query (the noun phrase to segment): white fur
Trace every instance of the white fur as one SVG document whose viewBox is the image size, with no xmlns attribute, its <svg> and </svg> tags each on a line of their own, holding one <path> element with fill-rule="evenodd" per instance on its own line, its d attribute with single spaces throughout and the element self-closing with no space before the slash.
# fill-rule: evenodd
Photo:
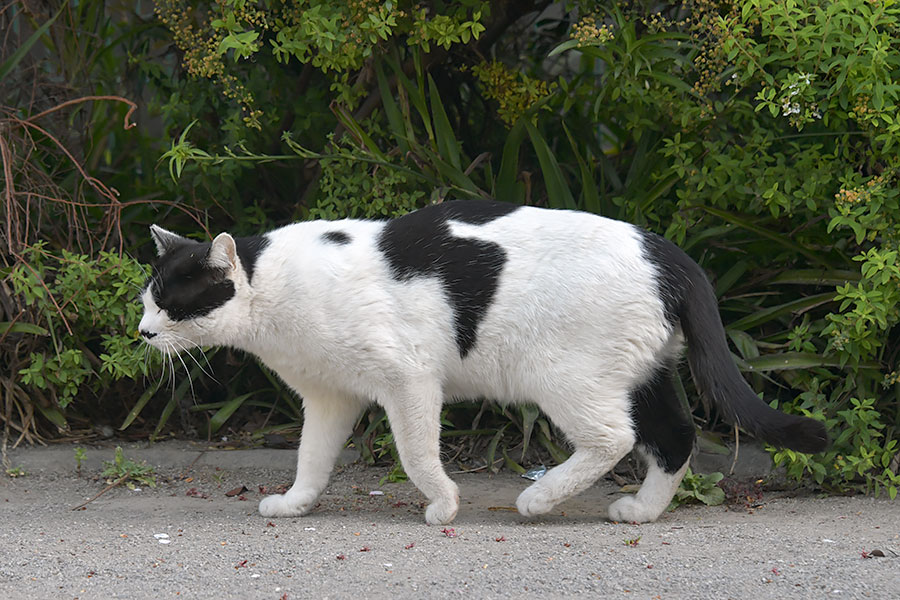
<svg viewBox="0 0 900 600">
<path fill-rule="evenodd" d="M 452 399 L 488 397 L 505 403 L 534 402 L 575 446 L 573 456 L 521 493 L 516 506 L 523 515 L 544 514 L 564 499 L 587 488 L 631 450 L 635 442 L 628 393 L 646 379 L 661 359 L 680 350 L 680 335 L 667 324 L 654 281 L 655 268 L 642 257 L 639 235 L 631 225 L 581 213 L 523 208 L 483 225 L 451 223 L 454 236 L 487 240 L 502 246 L 507 258 L 494 299 L 478 327 L 476 344 L 463 360 L 456 345 L 452 311 L 435 277 L 396 281 L 375 245 L 385 222 L 352 221 L 297 223 L 269 233 L 270 244 L 257 259 L 251 287 L 228 236 L 219 236 L 213 246 L 216 265 L 227 267 L 237 290 L 234 298 L 205 317 L 176 324 L 155 306 L 149 289 L 144 295 L 145 312 L 140 329 L 158 334 L 148 341 L 163 350 L 193 345 L 227 345 L 254 353 L 303 398 L 305 418 L 295 483 L 285 495 L 266 497 L 259 506 L 263 516 L 296 516 L 308 512 L 325 486 L 336 457 L 363 407 L 372 400 L 385 408 L 405 471 L 429 500 L 427 523 L 450 523 L 458 509 L 458 492 L 439 460 L 440 404 Z M 635 497 L 616 501 L 609 516 L 622 521 L 652 521 L 664 510 L 685 469 L 668 477 L 652 461 L 647 481 Z M 340 229 L 353 239 L 346 245 L 324 242 L 321 233 Z"/>
</svg>

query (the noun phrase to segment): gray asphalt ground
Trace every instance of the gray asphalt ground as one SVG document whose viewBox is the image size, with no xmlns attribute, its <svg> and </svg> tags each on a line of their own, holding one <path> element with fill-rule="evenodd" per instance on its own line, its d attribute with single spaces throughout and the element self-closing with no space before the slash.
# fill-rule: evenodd
<svg viewBox="0 0 900 600">
<path fill-rule="evenodd" d="M 272 488 L 293 480 L 293 450 L 206 450 L 199 445 L 175 442 L 125 446 L 126 457 L 147 460 L 160 474 L 158 487 L 130 490 L 120 485 L 75 512 L 72 508 L 96 495 L 107 485 L 98 476 L 102 460 L 111 460 L 113 448 L 89 448 L 80 474 L 76 473 L 73 446 L 12 450 L 11 462 L 28 474 L 15 478 L 0 476 L 0 599 L 80 598 L 396 598 L 555 598 L 580 595 L 601 598 L 900 598 L 900 503 L 866 497 L 828 497 L 765 492 L 760 500 L 717 507 L 682 507 L 649 525 L 616 524 L 605 520 L 605 507 L 619 495 L 619 486 L 605 480 L 544 518 L 528 521 L 513 511 L 516 496 L 529 482 L 512 474 L 452 474 L 461 489 L 462 505 L 456 521 L 448 528 L 425 525 L 421 496 L 411 484 L 378 484 L 385 471 L 353 464 L 340 467 L 317 510 L 300 519 L 265 519 L 256 512 L 261 486 Z M 226 493 L 244 485 L 248 491 L 230 498 Z M 878 549 L 885 557 L 864 558 Z"/>
</svg>

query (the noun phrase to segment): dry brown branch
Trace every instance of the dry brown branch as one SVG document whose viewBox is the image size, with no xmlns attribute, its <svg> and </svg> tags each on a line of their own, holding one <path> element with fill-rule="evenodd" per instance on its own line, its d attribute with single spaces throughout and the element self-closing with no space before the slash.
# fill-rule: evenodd
<svg viewBox="0 0 900 600">
<path fill-rule="evenodd" d="M 78 510 L 84 507 L 98 498 L 102 495 L 124 482 L 131 474 L 130 472 L 122 476 L 114 482 L 109 484 L 103 489 L 99 492 L 93 497 L 79 505 L 72 508 L 72 511 Z"/>
<path fill-rule="evenodd" d="M 46 115 L 71 105 L 77 104 L 88 101 L 105 100 L 111 100 L 126 103 L 130 107 L 124 118 L 124 129 L 127 130 L 136 126 L 136 123 L 130 122 L 130 118 L 137 108 L 137 104 L 127 99 L 120 96 L 103 95 L 101 96 L 86 96 L 70 100 L 34 115 L 25 120 L 31 122 Z"/>
<path fill-rule="evenodd" d="M 5 201 L 7 205 L 6 224 L 6 230 L 8 246 L 8 251 L 12 254 L 14 247 L 18 247 L 21 242 L 18 222 L 13 223 L 13 219 L 18 217 L 18 211 L 12 209 L 15 197 L 15 192 L 13 175 L 12 170 L 12 157 L 10 149 L 4 136 L 0 134 L 0 160 L 2 160 L 4 177 L 6 182 L 4 189 Z"/>
</svg>

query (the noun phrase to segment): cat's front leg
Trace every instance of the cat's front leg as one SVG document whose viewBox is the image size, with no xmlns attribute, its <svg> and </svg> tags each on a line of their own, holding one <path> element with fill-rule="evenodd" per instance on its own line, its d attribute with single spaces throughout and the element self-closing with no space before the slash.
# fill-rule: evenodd
<svg viewBox="0 0 900 600">
<path fill-rule="evenodd" d="M 259 510 L 264 517 L 294 517 L 303 515 L 313 508 L 319 496 L 326 486 L 338 454 L 348 437 L 361 409 L 359 402 L 343 398 L 318 395 L 304 398 L 304 423 L 298 453 L 297 470 L 294 484 L 285 494 L 269 496 L 260 501 Z"/>
<path fill-rule="evenodd" d="M 442 402 L 442 392 L 438 382 L 427 380 L 409 386 L 381 402 L 385 408 L 404 470 L 417 487 L 429 500 L 425 515 L 426 522 L 433 525 L 450 523 L 456 516 L 459 505 L 458 486 L 447 476 L 440 459 L 440 413 Z"/>
</svg>

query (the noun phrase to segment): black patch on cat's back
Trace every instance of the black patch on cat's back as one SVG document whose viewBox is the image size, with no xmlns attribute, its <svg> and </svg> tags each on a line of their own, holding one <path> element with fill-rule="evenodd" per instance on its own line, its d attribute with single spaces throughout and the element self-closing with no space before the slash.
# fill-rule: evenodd
<svg viewBox="0 0 900 600">
<path fill-rule="evenodd" d="M 326 242 L 333 243 L 339 245 L 348 245 L 351 241 L 351 237 L 346 233 L 342 231 L 336 230 L 332 230 L 334 231 L 329 231 L 323 234 L 322 237 Z"/>
<path fill-rule="evenodd" d="M 635 228 L 640 235 L 644 258 L 654 266 L 657 274 L 656 281 L 658 292 L 664 308 L 665 317 L 668 323 L 673 326 L 679 322 L 681 309 L 690 280 L 690 273 L 700 268 L 684 251 L 666 238 L 640 228 Z"/>
<path fill-rule="evenodd" d="M 235 238 L 237 252 L 246 274 L 248 281 L 251 285 L 257 261 L 262 252 L 268 247 L 270 242 L 268 236 L 253 236 L 249 237 Z"/>
<path fill-rule="evenodd" d="M 512 213 L 519 207 L 505 202 L 471 201 L 451 201 L 426 207 L 387 222 L 378 239 L 378 248 L 385 257 L 395 280 L 407 281 L 417 277 L 438 277 L 454 313 L 455 339 L 460 356 L 464 358 L 475 345 L 477 329 L 493 299 L 506 258 L 504 250 L 497 244 L 483 240 L 453 237 L 448 222 L 452 220 L 474 225 L 482 225 Z"/>
</svg>

